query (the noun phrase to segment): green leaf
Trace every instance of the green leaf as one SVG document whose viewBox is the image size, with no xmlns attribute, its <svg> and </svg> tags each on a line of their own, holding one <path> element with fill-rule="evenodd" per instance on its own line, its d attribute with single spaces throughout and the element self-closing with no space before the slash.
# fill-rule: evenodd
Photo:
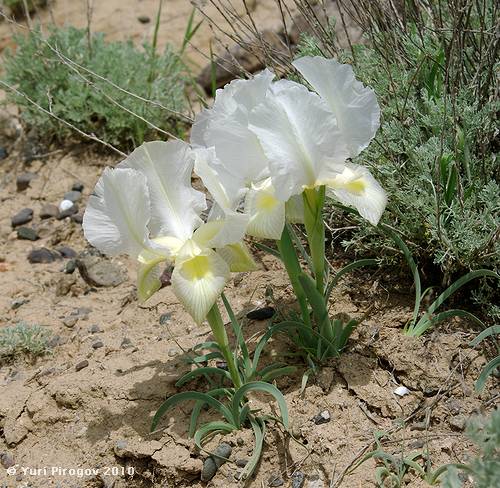
<svg viewBox="0 0 500 488">
<path fill-rule="evenodd" d="M 176 383 L 176 387 L 180 387 L 195 378 L 200 376 L 207 375 L 213 375 L 222 376 L 226 378 L 231 382 L 231 377 L 228 371 L 220 368 L 212 367 L 201 367 L 203 368 L 198 368 L 191 371 L 182 376 Z"/>
<path fill-rule="evenodd" d="M 255 381 L 246 384 L 239 388 L 235 393 L 232 402 L 233 418 L 237 418 L 241 403 L 247 393 L 251 391 L 260 391 L 272 395 L 276 400 L 280 409 L 283 425 L 287 431 L 289 427 L 288 409 L 284 398 L 281 392 L 273 385 L 260 381 Z"/>
<path fill-rule="evenodd" d="M 280 254 L 279 250 L 275 249 L 272 248 L 264 244 L 255 241 L 254 245 L 259 249 L 267 253 L 276 257 L 281 260 L 282 258 L 281 254 Z"/>
<path fill-rule="evenodd" d="M 255 441 L 254 445 L 254 449 L 251 457 L 246 465 L 242 471 L 239 479 L 244 480 L 250 477 L 254 472 L 258 464 L 261 457 L 263 445 L 265 434 L 265 424 L 261 419 L 257 418 L 250 417 L 250 421 L 254 434 Z"/>
<path fill-rule="evenodd" d="M 495 369 L 500 366 L 500 356 L 497 356 L 488 363 L 483 369 L 476 383 L 475 387 L 478 392 L 481 392 L 484 388 L 486 382 L 490 374 L 492 374 Z"/>
<path fill-rule="evenodd" d="M 182 392 L 174 395 L 166 400 L 160 407 L 153 418 L 152 422 L 151 431 L 155 430 L 161 417 L 165 414 L 168 409 L 180 403 L 188 401 L 201 401 L 215 409 L 224 416 L 224 418 L 230 422 L 234 422 L 234 419 L 230 410 L 219 401 L 208 394 L 191 391 L 186 392 Z"/>
<path fill-rule="evenodd" d="M 484 330 L 472 341 L 471 341 L 470 345 L 474 347 L 476 346 L 485 339 L 490 336 L 500 334 L 500 323 L 499 325 L 495 325 L 491 326 Z"/>
<path fill-rule="evenodd" d="M 289 375 L 294 373 L 297 369 L 297 367 L 293 366 L 285 366 L 287 367 L 278 368 L 268 372 L 265 374 L 261 375 L 261 377 L 262 381 L 269 382 L 280 376 Z"/>
<path fill-rule="evenodd" d="M 352 271 L 361 267 L 368 266 L 377 266 L 379 262 L 375 259 L 360 259 L 349 264 L 340 269 L 333 277 L 329 284 L 325 293 L 325 299 L 327 303 L 333 290 L 343 276 L 348 273 Z"/>
<path fill-rule="evenodd" d="M 225 422 L 221 421 L 214 421 L 206 424 L 201 427 L 196 432 L 194 436 L 194 441 L 198 449 L 203 450 L 202 443 L 205 437 L 211 434 L 215 435 L 215 434 L 220 432 L 229 433 L 236 430 L 236 426 L 230 423 Z"/>
<path fill-rule="evenodd" d="M 318 290 L 315 283 L 310 276 L 304 273 L 299 273 L 298 279 L 308 299 L 316 319 L 316 323 L 319 329 L 321 334 L 329 340 L 334 342 L 333 332 L 329 318 L 328 311 L 324 297 Z"/>
</svg>

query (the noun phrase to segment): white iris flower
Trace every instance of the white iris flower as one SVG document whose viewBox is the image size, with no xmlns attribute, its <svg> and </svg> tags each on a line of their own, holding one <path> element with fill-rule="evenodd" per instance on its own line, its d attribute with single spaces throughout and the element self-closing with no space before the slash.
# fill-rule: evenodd
<svg viewBox="0 0 500 488">
<path fill-rule="evenodd" d="M 126 253 L 140 262 L 138 277 L 138 295 L 141 300 L 147 299 L 160 288 L 161 264 L 166 261 L 175 264 L 171 280 L 173 291 L 197 323 L 202 322 L 222 291 L 231 271 L 247 271 L 255 268 L 255 264 L 242 242 L 248 218 L 232 209 L 214 195 L 216 201 L 224 211 L 204 223 L 199 215 L 206 209 L 205 195 L 191 187 L 191 178 L 195 157 L 201 158 L 203 150 L 194 151 L 185 143 L 178 141 L 163 142 L 157 141 L 143 144 L 132 153 L 114 169 L 106 168 L 98 182 L 88 203 L 83 222 L 84 233 L 88 241 L 103 252 L 110 255 Z"/>
<path fill-rule="evenodd" d="M 286 219 L 298 222 L 303 220 L 303 202 L 301 196 L 304 190 L 326 186 L 330 194 L 342 203 L 356 207 L 361 215 L 373 224 L 377 224 L 386 204 L 386 194 L 367 168 L 348 162 L 368 146 L 379 126 L 380 110 L 374 92 L 355 79 L 351 66 L 320 57 L 303 57 L 292 63 L 315 91 L 311 91 L 301 84 L 286 80 L 272 81 L 274 76 L 268 69 L 249 80 L 236 80 L 217 91 L 214 106 L 198 115 L 193 128 L 191 141 L 194 145 L 213 148 L 210 158 L 195 166 L 195 170 L 210 190 L 225 193 L 233 198 L 232 205 L 244 197 L 244 208 L 249 218 L 247 233 L 259 237 L 279 239 Z"/>
</svg>

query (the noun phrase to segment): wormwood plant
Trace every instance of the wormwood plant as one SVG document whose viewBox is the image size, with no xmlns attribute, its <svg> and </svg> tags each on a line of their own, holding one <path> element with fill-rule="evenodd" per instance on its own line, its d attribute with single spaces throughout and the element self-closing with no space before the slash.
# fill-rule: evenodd
<svg viewBox="0 0 500 488">
<path fill-rule="evenodd" d="M 390 9 L 384 1 L 361 1 L 350 4 L 341 0 L 345 15 L 351 14 L 361 25 L 365 33 L 366 45 L 352 45 L 352 52 L 336 51 L 334 31 L 317 29 L 315 37 L 303 36 L 298 56 L 336 53 L 342 60 L 352 63 L 357 76 L 375 90 L 382 106 L 381 129 L 372 143 L 356 160 L 368 166 L 387 191 L 390 199 L 382 221 L 398 230 L 415 258 L 427 275 L 435 274 L 436 265 L 440 268 L 442 285 L 450 285 L 456 277 L 475 269 L 484 268 L 499 271 L 500 193 L 495 122 L 499 107 L 497 92 L 499 39 L 493 34 L 498 28 L 498 3 L 491 0 L 472 1 L 400 2 L 398 9 Z M 363 224 L 349 213 L 339 220 L 335 211 L 332 222 L 342 220 L 342 226 L 357 226 L 351 235 L 344 233 L 344 245 L 359 254 L 376 255 L 384 262 L 395 262 L 394 242 L 391 236 Z M 492 304 L 498 294 L 498 283 L 483 286 L 473 294 L 492 314 L 496 313 Z"/>
<path fill-rule="evenodd" d="M 41 356 L 49 351 L 48 343 L 51 335 L 49 331 L 38 325 L 30 325 L 24 322 L 20 322 L 15 325 L 0 329 L 0 359 L 11 359 L 23 354 L 33 357 Z"/>
<path fill-rule="evenodd" d="M 152 45 L 145 43 L 142 49 L 137 48 L 130 42 L 107 42 L 101 33 L 94 34 L 89 41 L 86 29 L 51 27 L 46 39 L 39 28 L 14 38 L 18 49 L 5 55 L 5 82 L 17 88 L 18 93 L 8 91 L 8 101 L 16 103 L 19 107 L 23 122 L 45 139 L 50 138 L 62 140 L 68 137 L 72 130 L 35 106 L 33 102 L 86 133 L 94 134 L 103 141 L 125 149 L 141 144 L 145 140 L 159 135 L 159 130 L 181 135 L 186 127 L 181 114 L 187 105 L 184 92 L 186 80 L 181 60 L 169 45 L 162 54 L 156 52 Z"/>
</svg>

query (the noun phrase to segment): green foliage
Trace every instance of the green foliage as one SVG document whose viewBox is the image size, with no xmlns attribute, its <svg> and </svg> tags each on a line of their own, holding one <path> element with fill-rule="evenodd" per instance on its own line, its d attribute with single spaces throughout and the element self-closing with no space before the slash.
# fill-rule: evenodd
<svg viewBox="0 0 500 488">
<path fill-rule="evenodd" d="M 389 194 L 389 204 L 382 220 L 400 231 L 415 257 L 426 270 L 438 264 L 444 275 L 443 283 L 450 283 L 453 276 L 478 268 L 498 269 L 500 265 L 500 245 L 498 237 L 500 222 L 500 192 L 498 164 L 496 159 L 495 122 L 500 103 L 494 94 L 498 61 L 486 62 L 489 56 L 498 49 L 498 43 L 485 33 L 495 30 L 494 1 L 486 0 L 477 3 L 466 0 L 468 16 L 464 16 L 444 0 L 438 0 L 441 29 L 435 27 L 436 20 L 422 8 L 418 15 L 407 11 L 408 22 L 403 29 L 398 21 L 376 18 L 388 9 L 380 9 L 366 28 L 367 45 L 355 46 L 353 53 L 342 53 L 339 60 L 353 63 L 357 78 L 375 89 L 382 111 L 381 126 L 374 142 L 355 161 L 368 166 Z M 363 254 L 380 256 L 385 262 L 395 262 L 393 241 L 373 228 L 363 224 L 344 240 L 345 246 Z M 303 37 L 299 55 L 318 55 L 324 51 L 325 40 Z M 407 9 L 418 9 L 409 3 Z M 467 25 L 460 25 L 466 17 Z"/>
<path fill-rule="evenodd" d="M 479 377 L 476 383 L 476 391 L 482 391 L 489 376 L 495 372 L 500 366 L 500 348 L 497 343 L 497 349 L 498 355 L 491 360 L 484 368 Z M 476 346 L 484 340 L 489 337 L 494 336 L 500 336 L 500 325 L 493 325 L 482 331 L 471 343 L 472 346 Z"/>
<path fill-rule="evenodd" d="M 106 42 L 102 33 L 94 34 L 89 41 L 86 29 L 52 27 L 46 40 L 38 28 L 25 36 L 16 36 L 17 50 L 6 55 L 5 66 L 5 81 L 43 108 L 85 132 L 126 150 L 158 135 L 158 131 L 149 124 L 165 131 L 180 135 L 184 127 L 175 113 L 182 112 L 186 105 L 184 90 L 185 80 L 182 62 L 173 49 L 168 46 L 160 56 L 152 46 L 145 44 L 142 50 L 136 48 L 131 42 Z M 38 108 L 21 95 L 10 92 L 7 99 L 18 104 L 25 123 L 45 139 L 53 137 L 62 140 L 73 134 L 72 130 Z M 134 96 L 153 101 L 149 103 Z"/>
<path fill-rule="evenodd" d="M 472 420 L 468 427 L 468 435 L 477 445 L 480 449 L 480 454 L 472 459 L 466 465 L 452 465 L 448 467 L 441 484 L 442 488 L 461 488 L 463 484 L 458 475 L 458 470 L 461 469 L 467 472 L 473 479 L 475 488 L 490 488 L 500 486 L 500 410 L 497 409 L 493 411 L 489 417 L 477 417 Z"/>
<path fill-rule="evenodd" d="M 12 359 L 19 355 L 23 354 L 35 357 L 43 355 L 49 352 L 48 342 L 51 335 L 49 331 L 38 325 L 29 325 L 24 322 L 19 322 L 18 324 L 0 329 L 0 358 Z"/>
</svg>

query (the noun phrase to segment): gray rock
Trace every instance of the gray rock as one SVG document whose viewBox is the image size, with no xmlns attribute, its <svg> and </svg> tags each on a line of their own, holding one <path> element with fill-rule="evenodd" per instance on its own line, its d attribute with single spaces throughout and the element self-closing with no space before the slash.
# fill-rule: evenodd
<svg viewBox="0 0 500 488">
<path fill-rule="evenodd" d="M 64 259 L 65 258 L 75 258 L 77 255 L 76 251 L 75 251 L 71 248 L 66 246 L 62 246 L 55 249 L 58 251 Z"/>
<path fill-rule="evenodd" d="M 160 316 L 159 321 L 160 325 L 165 325 L 169 322 L 171 318 L 171 313 L 169 312 L 165 312 L 167 313 L 164 313 Z"/>
<path fill-rule="evenodd" d="M 235 462 L 236 466 L 239 467 L 244 467 L 248 464 L 248 460 L 246 459 L 237 459 Z"/>
<path fill-rule="evenodd" d="M 217 471 L 226 461 L 230 456 L 232 452 L 232 448 L 229 444 L 225 443 L 221 443 L 215 450 L 212 455 L 205 459 L 201 473 L 201 481 L 208 481 L 212 479 L 215 475 Z"/>
<path fill-rule="evenodd" d="M 82 192 L 84 188 L 84 184 L 82 182 L 78 181 L 77 181 L 75 182 L 74 182 L 71 188 L 72 191 L 77 191 L 81 193 Z"/>
<path fill-rule="evenodd" d="M 60 212 L 57 217 L 58 220 L 62 220 L 66 218 L 66 217 L 70 217 L 78 213 L 78 206 L 75 202 L 72 206 L 61 211 Z"/>
<path fill-rule="evenodd" d="M 17 238 L 21 240 L 26 240 L 35 241 L 39 239 L 39 235 L 35 229 L 28 227 L 22 226 L 17 228 Z"/>
<path fill-rule="evenodd" d="M 28 261 L 33 264 L 38 263 L 51 263 L 55 261 L 56 255 L 51 251 L 45 248 L 40 248 L 31 251 L 28 255 Z"/>
<path fill-rule="evenodd" d="M 140 23 L 145 24 L 149 23 L 151 21 L 150 17 L 149 17 L 145 15 L 141 15 L 137 17 L 137 19 Z"/>
<path fill-rule="evenodd" d="M 92 335 L 93 334 L 97 333 L 102 332 L 101 328 L 96 324 L 94 324 L 90 326 L 89 331 Z"/>
<path fill-rule="evenodd" d="M 18 192 L 24 191 L 25 190 L 30 186 L 30 182 L 38 176 L 35 174 L 30 172 L 26 172 L 19 175 L 16 179 L 16 187 Z"/>
<path fill-rule="evenodd" d="M 14 311 L 15 310 L 19 308 L 30 301 L 29 299 L 21 298 L 17 298 L 11 301 L 11 307 Z"/>
<path fill-rule="evenodd" d="M 65 193 L 63 198 L 65 199 L 63 200 L 68 200 L 74 203 L 79 201 L 80 200 L 82 195 L 80 191 L 71 190 L 71 191 Z"/>
<path fill-rule="evenodd" d="M 315 424 L 319 425 L 330 422 L 331 418 L 330 412 L 328 410 L 324 410 L 317 415 L 312 419 Z"/>
<path fill-rule="evenodd" d="M 15 462 L 13 456 L 8 452 L 2 452 L 0 455 L 0 464 L 6 469 L 15 465 Z"/>
<path fill-rule="evenodd" d="M 123 349 L 126 349 L 132 347 L 132 343 L 130 339 L 125 337 L 121 342 L 121 346 L 119 346 Z"/>
<path fill-rule="evenodd" d="M 82 224 L 83 220 L 83 215 L 78 213 L 71 216 L 71 221 L 72 221 L 78 224 Z"/>
<path fill-rule="evenodd" d="M 179 349 L 175 348 L 170 348 L 168 351 L 168 356 L 170 357 L 174 357 L 178 355 L 179 353 Z"/>
<path fill-rule="evenodd" d="M 11 222 L 11 224 L 13 228 L 27 223 L 31 221 L 33 217 L 33 210 L 29 208 L 25 208 L 12 217 Z"/>
<path fill-rule="evenodd" d="M 39 215 L 41 219 L 44 219 L 55 218 L 59 215 L 59 211 L 56 205 L 46 203 L 48 204 L 44 204 L 40 211 Z"/>
<path fill-rule="evenodd" d="M 89 366 L 89 364 L 88 360 L 82 360 L 75 365 L 75 369 L 77 372 Z"/>
<path fill-rule="evenodd" d="M 450 417 L 448 421 L 452 429 L 458 431 L 462 431 L 465 429 L 466 425 L 466 419 L 465 415 L 460 414 Z"/>
<path fill-rule="evenodd" d="M 7 150 L 3 147 L 0 147 L 0 160 L 1 160 L 5 159 L 8 155 L 8 154 Z"/>
<path fill-rule="evenodd" d="M 99 349 L 103 347 L 104 345 L 104 344 L 101 340 L 97 341 L 92 344 L 92 348 L 95 349 Z"/>
<path fill-rule="evenodd" d="M 52 349 L 61 344 L 61 338 L 59 335 L 55 335 L 51 337 L 47 344 L 48 347 Z"/>
<path fill-rule="evenodd" d="M 77 260 L 71 259 L 69 260 L 68 260 L 64 267 L 64 273 L 68 274 L 72 274 L 76 269 L 77 268 L 76 261 Z"/>
<path fill-rule="evenodd" d="M 279 487 L 284 485 L 284 481 L 282 477 L 279 475 L 271 475 L 268 479 L 268 486 L 271 487 Z"/>
<path fill-rule="evenodd" d="M 73 328 L 76 324 L 78 321 L 78 317 L 74 316 L 67 316 L 69 317 L 65 317 L 62 321 L 65 326 L 69 328 Z"/>
<path fill-rule="evenodd" d="M 302 471 L 297 471 L 292 474 L 291 478 L 292 482 L 292 488 L 302 488 L 304 484 L 305 480 L 305 475 Z"/>
<path fill-rule="evenodd" d="M 77 267 L 82 277 L 89 285 L 99 287 L 112 287 L 117 286 L 127 280 L 127 271 L 122 267 L 112 262 L 98 256 L 86 256 L 77 260 Z"/>
</svg>

